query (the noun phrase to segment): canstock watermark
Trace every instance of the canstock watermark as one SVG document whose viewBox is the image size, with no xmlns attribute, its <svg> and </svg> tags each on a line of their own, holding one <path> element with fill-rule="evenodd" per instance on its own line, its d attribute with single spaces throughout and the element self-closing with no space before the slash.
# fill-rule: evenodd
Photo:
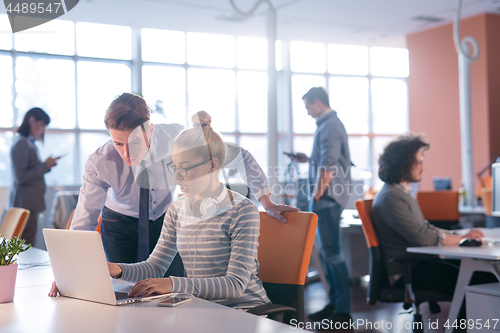
<svg viewBox="0 0 500 333">
<path fill-rule="evenodd" d="M 79 0 L 3 0 L 13 33 L 23 31 L 35 27 L 53 20 L 63 15 L 73 9 L 78 4 Z"/>
<path fill-rule="evenodd" d="M 324 170 L 331 173 L 333 181 L 328 184 L 314 184 L 301 183 L 300 185 L 296 182 L 290 182 L 288 179 L 290 174 L 298 175 L 299 173 L 297 169 L 288 167 L 286 168 L 279 166 L 275 168 L 268 168 L 268 176 L 282 181 L 274 184 L 271 189 L 272 194 L 277 195 L 292 195 L 307 196 L 317 191 L 318 185 L 323 188 L 329 193 L 337 196 L 341 196 L 345 194 L 349 195 L 362 196 L 364 193 L 364 187 L 363 183 L 350 181 L 335 181 L 340 178 L 344 179 L 348 178 L 351 172 L 351 167 L 344 168 L 340 166 L 334 166 L 327 168 L 322 167 L 316 168 L 310 176 L 310 178 L 315 179 L 317 174 Z M 250 187 L 259 185 L 261 180 L 257 178 L 255 179 L 248 179 Z M 261 171 L 259 166 L 253 165 L 251 167 L 257 177 Z"/>
</svg>

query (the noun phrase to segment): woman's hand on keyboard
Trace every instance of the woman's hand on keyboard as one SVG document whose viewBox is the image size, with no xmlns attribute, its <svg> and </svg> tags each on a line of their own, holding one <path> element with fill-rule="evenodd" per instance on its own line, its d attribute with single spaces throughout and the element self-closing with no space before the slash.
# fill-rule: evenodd
<svg viewBox="0 0 500 333">
<path fill-rule="evenodd" d="M 150 279 L 143 280 L 137 283 L 133 286 L 129 292 L 129 297 L 137 297 L 141 296 L 146 297 L 153 293 L 160 294 L 166 294 L 172 292 L 172 280 L 169 278 L 148 278 Z"/>
</svg>

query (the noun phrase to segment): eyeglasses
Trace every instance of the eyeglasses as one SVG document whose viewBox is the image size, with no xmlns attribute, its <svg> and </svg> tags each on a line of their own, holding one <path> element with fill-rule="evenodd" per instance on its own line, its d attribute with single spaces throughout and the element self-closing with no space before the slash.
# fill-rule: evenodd
<svg viewBox="0 0 500 333">
<path fill-rule="evenodd" d="M 172 162 L 168 163 L 166 166 L 170 173 L 174 175 L 177 173 L 179 175 L 183 177 L 185 177 L 188 175 L 187 171 L 198 167 L 206 163 L 207 162 L 211 161 L 210 159 L 208 160 L 206 160 L 198 164 L 191 166 L 187 168 L 178 168 L 172 164 L 174 163 Z"/>
</svg>

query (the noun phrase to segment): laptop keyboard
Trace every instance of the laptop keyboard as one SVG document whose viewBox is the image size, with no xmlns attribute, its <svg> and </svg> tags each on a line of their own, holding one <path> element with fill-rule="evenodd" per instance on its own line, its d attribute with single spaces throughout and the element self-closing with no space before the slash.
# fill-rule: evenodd
<svg viewBox="0 0 500 333">
<path fill-rule="evenodd" d="M 117 301 L 129 298 L 133 298 L 127 295 L 129 294 L 126 292 L 121 292 L 115 291 L 115 296 Z M 152 294 L 148 296 L 158 296 L 158 294 L 156 293 L 152 293 Z M 137 298 L 141 298 L 143 297 L 139 297 Z"/>
<path fill-rule="evenodd" d="M 116 300 L 120 300 L 130 298 L 128 295 L 128 293 L 124 292 L 116 292 L 115 290 L 115 294 Z"/>
</svg>

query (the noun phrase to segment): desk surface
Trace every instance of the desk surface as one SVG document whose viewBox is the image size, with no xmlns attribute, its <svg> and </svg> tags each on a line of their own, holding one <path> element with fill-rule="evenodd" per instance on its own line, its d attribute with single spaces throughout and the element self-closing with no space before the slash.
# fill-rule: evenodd
<svg viewBox="0 0 500 333">
<path fill-rule="evenodd" d="M 355 209 L 344 209 L 342 213 L 341 220 L 341 227 L 356 226 L 361 226 L 361 221 L 358 216 L 358 211 Z"/>
<path fill-rule="evenodd" d="M 489 260 L 500 260 L 500 245 L 497 244 L 484 242 L 482 246 L 478 247 L 461 247 L 457 245 L 443 246 L 434 246 L 412 247 L 407 248 L 407 252 L 440 255 L 459 257 L 464 257 Z M 500 228 L 478 228 L 482 231 L 486 238 L 500 240 Z M 462 231 L 464 234 L 468 231 L 464 229 Z"/>
<path fill-rule="evenodd" d="M 440 255 L 450 256 L 457 257 L 466 257 L 479 259 L 492 260 L 500 260 L 500 246 L 484 244 L 479 247 L 460 247 L 456 245 L 448 246 L 439 246 L 413 247 L 407 248 L 407 252 L 427 254 Z"/>
<path fill-rule="evenodd" d="M 39 333 L 48 332 L 147 332 L 201 332 L 214 333 L 229 332 L 258 333 L 278 333 L 296 331 L 293 327 L 276 322 L 269 319 L 249 314 L 243 311 L 229 308 L 212 302 L 196 298 L 185 304 L 172 308 L 155 306 L 155 302 L 140 303 L 118 306 L 113 306 L 63 297 L 51 298 L 47 296 L 52 279 L 52 270 L 48 265 L 19 270 L 14 302 L 0 304 L 0 329 L 1 333 L 14 332 L 35 332 Z M 23 264 L 46 261 L 47 257 L 45 251 L 34 249 L 20 255 L 19 263 Z"/>
<path fill-rule="evenodd" d="M 459 212 L 462 214 L 484 214 L 485 212 L 485 208 L 482 206 L 469 206 L 459 205 Z"/>
</svg>

